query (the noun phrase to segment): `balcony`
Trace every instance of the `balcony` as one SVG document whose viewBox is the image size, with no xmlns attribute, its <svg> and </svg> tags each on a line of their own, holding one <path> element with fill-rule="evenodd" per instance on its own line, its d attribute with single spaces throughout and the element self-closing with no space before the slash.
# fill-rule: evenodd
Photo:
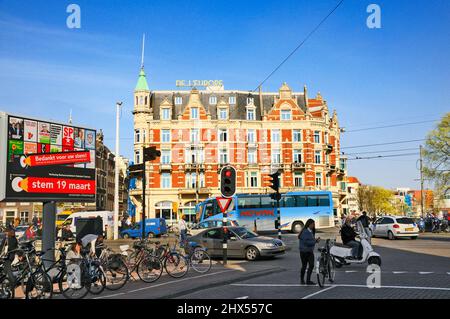
<svg viewBox="0 0 450 319">
<path fill-rule="evenodd" d="M 257 146 L 258 146 L 256 142 L 249 141 L 248 143 L 247 141 L 247 147 L 250 148 L 257 148 Z"/>
<path fill-rule="evenodd" d="M 202 194 L 206 194 L 208 195 L 212 193 L 211 188 L 207 187 L 201 187 L 198 192 L 200 193 L 198 194 L 204 195 Z"/>
<path fill-rule="evenodd" d="M 306 168 L 306 163 L 302 162 L 298 163 L 300 162 L 296 162 L 291 164 L 291 169 L 294 170 L 305 170 Z"/>
<path fill-rule="evenodd" d="M 330 171 L 336 171 L 336 165 L 328 163 L 326 163 L 326 169 Z"/>
<path fill-rule="evenodd" d="M 205 169 L 205 165 L 202 163 L 186 163 L 185 166 L 185 171 L 192 171 L 203 170 Z"/>
<path fill-rule="evenodd" d="M 163 172 L 170 172 L 172 169 L 172 165 L 169 163 L 161 163 L 159 167 L 159 171 L 161 172 L 165 171 Z"/>
<path fill-rule="evenodd" d="M 248 163 L 247 166 L 249 168 L 258 168 L 259 166 L 259 164 L 257 163 Z"/>
</svg>

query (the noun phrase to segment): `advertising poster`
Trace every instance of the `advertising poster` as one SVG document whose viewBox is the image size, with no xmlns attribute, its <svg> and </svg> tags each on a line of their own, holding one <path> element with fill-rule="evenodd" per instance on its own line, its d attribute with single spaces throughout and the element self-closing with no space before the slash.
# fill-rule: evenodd
<svg viewBox="0 0 450 319">
<path fill-rule="evenodd" d="M 68 150 L 73 150 L 74 144 L 74 129 L 73 127 L 65 126 L 63 128 L 63 139 L 62 141 L 63 151 L 65 147 Z"/>
<path fill-rule="evenodd" d="M 29 142 L 24 142 L 24 154 L 31 154 L 38 153 L 38 150 L 37 143 Z"/>
<path fill-rule="evenodd" d="M 62 146 L 60 145 L 53 145 L 53 143 L 50 147 L 50 153 L 53 153 L 62 152 Z"/>
<path fill-rule="evenodd" d="M 39 122 L 38 127 L 38 141 L 39 143 L 48 144 L 50 143 L 50 125 L 49 123 Z"/>
<path fill-rule="evenodd" d="M 38 153 L 50 153 L 50 144 L 38 143 Z"/>
<path fill-rule="evenodd" d="M 38 126 L 37 121 L 28 120 L 24 120 L 24 141 L 27 142 L 37 142 L 38 135 L 37 130 L 38 132 Z"/>
<path fill-rule="evenodd" d="M 8 161 L 12 162 L 13 160 L 14 162 L 14 158 L 19 157 L 24 151 L 24 146 L 22 141 L 9 140 L 8 159 Z"/>
<path fill-rule="evenodd" d="M 84 129 L 78 128 L 74 128 L 74 146 L 77 148 L 83 149 L 85 146 L 85 133 Z"/>
<path fill-rule="evenodd" d="M 96 134 L 95 131 L 89 130 L 85 130 L 85 148 L 88 149 L 95 149 L 95 144 L 96 140 L 95 135 Z"/>
<path fill-rule="evenodd" d="M 7 150 L 6 154 L 0 156 L 5 156 L 7 160 L 6 165 L 6 177 L 2 182 L 5 187 L 0 200 L 13 201 L 36 201 L 41 202 L 46 200 L 80 202 L 94 202 L 96 194 L 95 155 L 95 130 L 91 130 L 67 125 L 8 115 L 0 115 L 1 126 L 9 133 L 4 137 L 6 140 Z M 90 149 L 86 149 L 87 131 L 90 136 L 88 145 Z M 75 147 L 75 143 L 83 147 Z"/>
<path fill-rule="evenodd" d="M 62 126 L 60 125 L 50 124 L 50 143 L 53 145 L 62 145 Z"/>
<path fill-rule="evenodd" d="M 19 140 L 23 140 L 23 134 L 24 130 L 23 125 L 23 119 L 12 117 L 9 118 L 8 129 L 8 135 L 9 139 Z"/>
</svg>

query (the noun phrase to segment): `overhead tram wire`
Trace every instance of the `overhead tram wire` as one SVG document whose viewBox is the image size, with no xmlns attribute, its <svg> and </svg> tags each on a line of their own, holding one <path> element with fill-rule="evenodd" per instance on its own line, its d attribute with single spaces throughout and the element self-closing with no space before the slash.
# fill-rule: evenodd
<svg viewBox="0 0 450 319">
<path fill-rule="evenodd" d="M 341 0 L 318 24 L 304 39 L 280 64 L 251 92 L 254 92 L 260 88 L 280 67 L 299 49 L 303 46 L 303 45 L 319 28 L 338 8 L 343 2 L 345 0 Z"/>
<path fill-rule="evenodd" d="M 419 121 L 415 122 L 403 123 L 388 125 L 372 127 L 358 129 L 348 130 L 346 128 L 345 133 L 354 132 L 364 131 L 371 130 L 387 128 L 397 127 L 413 125 L 426 123 L 435 122 L 439 120 L 434 119 L 436 120 Z"/>
<path fill-rule="evenodd" d="M 416 148 L 406 148 L 402 149 L 395 149 L 389 150 L 371 151 L 360 152 L 350 153 L 343 153 L 343 155 L 354 155 L 365 154 L 382 153 L 396 152 L 403 151 L 410 151 L 418 149 Z"/>
<path fill-rule="evenodd" d="M 347 160 L 362 160 L 377 159 L 393 157 L 410 156 L 414 155 L 416 156 L 420 155 L 416 152 L 414 153 L 394 154 L 392 155 L 383 155 L 364 157 L 360 157 L 350 158 Z"/>
<path fill-rule="evenodd" d="M 341 147 L 341 149 L 359 148 L 377 146 L 381 146 L 388 145 L 399 144 L 415 142 L 425 141 L 425 139 L 416 139 L 412 140 L 398 141 L 393 142 L 389 142 L 373 144 L 360 145 L 354 146 L 349 146 Z"/>
</svg>

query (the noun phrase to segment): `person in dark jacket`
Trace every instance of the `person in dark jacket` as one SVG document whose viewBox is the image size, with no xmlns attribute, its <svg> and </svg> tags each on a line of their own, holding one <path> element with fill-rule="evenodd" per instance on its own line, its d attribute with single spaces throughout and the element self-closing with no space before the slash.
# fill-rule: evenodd
<svg viewBox="0 0 450 319">
<path fill-rule="evenodd" d="M 364 229 L 364 230 L 368 237 L 369 242 L 372 235 L 372 232 L 370 228 L 370 219 L 367 215 L 367 211 L 363 211 L 361 216 L 357 219 L 357 222 L 360 221 Z"/>
<path fill-rule="evenodd" d="M 352 258 L 357 259 L 361 257 L 362 253 L 362 249 L 361 245 L 356 239 L 357 234 L 351 226 L 351 222 L 350 218 L 347 218 L 345 223 L 344 224 L 341 229 L 341 237 L 343 244 L 352 247 Z"/>
<path fill-rule="evenodd" d="M 315 239 L 315 223 L 313 219 L 308 219 L 304 227 L 298 236 L 299 240 L 300 259 L 302 264 L 300 274 L 301 280 L 301 284 L 304 286 L 305 282 L 304 278 L 307 266 L 308 266 L 306 282 L 307 285 L 315 285 L 315 283 L 311 281 L 311 276 L 314 266 L 314 249 L 317 242 L 319 242 L 320 238 Z"/>
<path fill-rule="evenodd" d="M 18 241 L 15 235 L 15 231 L 12 227 L 6 230 L 7 237 L 7 255 L 5 259 L 3 264 L 4 268 L 4 270 L 9 280 L 9 284 L 11 289 L 14 289 L 16 280 L 14 275 L 12 271 L 11 265 L 15 258 L 16 253 L 16 249 L 18 249 Z"/>
</svg>

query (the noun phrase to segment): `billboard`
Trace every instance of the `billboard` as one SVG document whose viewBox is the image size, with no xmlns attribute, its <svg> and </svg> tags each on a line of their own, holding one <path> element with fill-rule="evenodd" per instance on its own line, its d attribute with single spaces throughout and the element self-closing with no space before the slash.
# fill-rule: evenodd
<svg viewBox="0 0 450 319">
<path fill-rule="evenodd" d="M 12 115 L 0 111 L 0 201 L 65 201 L 78 202 L 95 201 L 96 189 L 95 160 L 96 130 L 61 123 Z"/>
</svg>

